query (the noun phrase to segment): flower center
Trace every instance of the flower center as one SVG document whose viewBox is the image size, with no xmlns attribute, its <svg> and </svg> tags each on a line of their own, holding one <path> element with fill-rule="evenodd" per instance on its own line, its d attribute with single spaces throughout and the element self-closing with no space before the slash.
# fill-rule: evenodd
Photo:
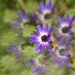
<svg viewBox="0 0 75 75">
<path fill-rule="evenodd" d="M 45 20 L 46 19 L 49 19 L 50 17 L 50 13 L 48 13 L 44 15 Z"/>
<path fill-rule="evenodd" d="M 62 30 L 63 33 L 67 33 L 69 29 L 68 27 L 63 27 Z"/>
<path fill-rule="evenodd" d="M 66 51 L 66 50 L 62 48 L 63 49 L 59 49 L 59 53 L 61 56 L 65 55 Z"/>
<path fill-rule="evenodd" d="M 41 37 L 42 41 L 45 42 L 47 41 L 48 37 L 45 35 Z"/>
</svg>

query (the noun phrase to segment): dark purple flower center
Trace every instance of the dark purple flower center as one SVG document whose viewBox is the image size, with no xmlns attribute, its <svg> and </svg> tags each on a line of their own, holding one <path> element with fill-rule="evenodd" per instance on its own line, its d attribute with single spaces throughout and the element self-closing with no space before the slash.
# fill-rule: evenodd
<svg viewBox="0 0 75 75">
<path fill-rule="evenodd" d="M 69 29 L 68 27 L 63 27 L 62 30 L 63 33 L 67 33 Z"/>
<path fill-rule="evenodd" d="M 45 35 L 41 37 L 42 41 L 45 42 L 47 41 L 48 37 Z"/>
<path fill-rule="evenodd" d="M 44 15 L 45 20 L 46 19 L 49 19 L 50 17 L 50 13 L 48 13 Z"/>
<path fill-rule="evenodd" d="M 66 51 L 66 50 L 62 48 L 63 49 L 59 49 L 59 53 L 61 56 L 65 55 Z"/>
</svg>

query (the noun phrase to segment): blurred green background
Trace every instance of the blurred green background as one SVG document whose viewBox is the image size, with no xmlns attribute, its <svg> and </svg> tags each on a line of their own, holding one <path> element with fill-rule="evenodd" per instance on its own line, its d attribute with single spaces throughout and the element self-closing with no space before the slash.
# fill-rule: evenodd
<svg viewBox="0 0 75 75">
<path fill-rule="evenodd" d="M 11 29 L 13 28 L 10 26 L 10 22 L 11 23 L 15 22 L 15 17 L 19 17 L 18 12 L 22 10 L 25 10 L 27 12 L 34 13 L 35 9 L 38 8 L 39 8 L 39 2 L 44 0 L 0 0 L 0 75 L 35 75 L 37 74 L 32 74 L 32 71 L 33 67 L 31 68 L 26 68 L 25 65 L 25 61 L 24 63 L 22 62 L 17 61 L 19 60 L 14 60 L 15 54 L 17 53 L 12 53 L 12 54 L 8 52 L 8 48 L 6 48 L 10 45 L 14 44 L 14 41 L 17 40 L 17 36 L 20 31 L 19 30 L 15 31 Z M 52 0 L 53 4 L 55 2 L 57 2 L 57 6 L 56 8 L 57 12 L 56 16 L 69 14 L 71 16 L 75 16 L 75 0 Z M 28 38 L 33 30 L 35 30 L 35 25 L 26 25 L 25 28 L 24 34 L 23 34 L 25 38 L 24 38 L 26 42 L 25 43 L 24 51 L 25 50 L 29 51 L 24 55 L 26 55 L 25 59 L 28 59 L 34 56 L 35 56 L 36 52 L 34 51 L 33 51 L 35 47 L 34 46 L 32 47 L 28 46 L 30 45 L 27 38 Z M 50 75 L 75 75 L 75 74 L 74 70 L 73 72 L 72 69 L 65 68 L 63 72 L 60 71 L 63 71 L 59 68 L 56 68 L 57 66 L 54 67 L 54 64 L 52 69 L 52 66 L 50 69 L 50 73 L 51 71 Z M 72 50 L 73 48 L 73 54 L 75 51 L 75 34 L 73 37 L 74 41 L 74 45 L 71 46 L 73 46 Z M 75 27 L 74 25 L 73 31 L 75 32 Z M 75 66 L 73 62 L 73 66 L 75 69 Z M 75 22 L 74 23 L 75 25 Z M 28 29 L 29 28 L 31 29 Z M 26 43 L 27 42 L 29 43 Z"/>
</svg>

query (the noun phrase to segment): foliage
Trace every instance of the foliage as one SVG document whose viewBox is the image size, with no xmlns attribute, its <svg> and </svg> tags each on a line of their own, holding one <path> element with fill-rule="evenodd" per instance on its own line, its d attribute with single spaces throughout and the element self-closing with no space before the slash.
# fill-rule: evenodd
<svg viewBox="0 0 75 75">
<path fill-rule="evenodd" d="M 17 0 L 0 0 L 0 75 L 35 75 L 37 74 L 32 74 L 32 71 L 33 67 L 30 68 L 30 69 L 26 67 L 25 62 L 24 63 L 22 62 L 17 61 L 19 60 L 14 60 L 15 53 L 11 54 L 9 52 L 7 46 L 8 48 L 8 45 L 14 44 L 15 40 L 17 40 L 18 42 L 17 36 L 19 35 L 16 33 L 20 31 L 18 30 L 19 31 L 14 31 L 10 28 L 12 28 L 10 25 L 10 23 L 15 22 L 15 17 L 19 17 L 18 14 L 18 12 L 22 10 L 23 9 L 20 4 L 19 4 Z M 27 42 L 23 43 L 25 44 L 25 47 L 23 48 L 25 52 L 24 54 L 25 58 L 25 59 L 29 59 L 33 57 L 35 57 L 36 53 L 37 55 L 36 51 L 34 51 L 35 46 L 34 45 L 30 45 L 29 42 L 28 37 L 33 34 L 32 33 L 33 29 L 35 31 L 36 28 L 34 27 L 37 25 L 30 24 L 32 25 L 27 25 L 29 24 L 25 25 L 25 30 L 23 31 L 23 35 L 21 36 L 25 37 L 23 41 L 25 40 Z M 44 1 L 42 0 L 24 0 L 25 6 L 26 6 L 25 9 L 26 11 L 30 11 L 28 12 L 34 13 L 34 10 L 37 8 L 39 8 L 39 5 L 38 5 L 40 1 Z M 66 4 L 66 7 L 70 2 L 71 6 L 72 7 L 68 8 L 69 11 L 63 15 L 67 14 L 70 14 L 70 16 L 74 16 L 75 14 L 75 5 L 73 5 L 71 4 L 73 3 L 75 4 L 75 0 L 65 0 L 67 1 L 63 4 Z M 62 70 L 59 67 L 58 69 L 56 64 L 56 66 L 52 65 L 50 66 L 50 70 L 51 74 L 49 75 L 62 75 L 62 71 L 61 73 Z M 75 73 L 72 71 L 70 71 L 70 74 L 63 74 L 66 75 L 74 75 Z M 73 64 L 74 66 L 71 66 L 75 68 L 75 67 L 74 63 L 75 65 L 75 61 Z M 75 31 L 75 26 L 73 29 L 74 33 Z M 63 71 L 66 73 L 70 70 L 65 71 L 67 72 Z M 57 0 L 51 0 L 54 2 Z M 55 16 L 59 15 L 59 11 L 58 13 L 57 11 L 58 14 Z M 73 36 L 74 38 L 75 41 L 75 35 Z M 75 45 L 73 46 L 74 48 L 75 50 Z M 62 1 L 64 0 L 59 0 Z M 58 7 L 58 2 L 57 5 Z M 61 12 L 60 14 L 62 14 Z M 60 8 L 59 9 L 60 11 Z"/>
</svg>

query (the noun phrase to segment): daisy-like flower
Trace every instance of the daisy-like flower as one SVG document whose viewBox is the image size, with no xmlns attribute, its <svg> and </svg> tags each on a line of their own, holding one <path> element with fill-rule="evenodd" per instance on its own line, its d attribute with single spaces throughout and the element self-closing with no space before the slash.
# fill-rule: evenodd
<svg viewBox="0 0 75 75">
<path fill-rule="evenodd" d="M 18 52 L 16 55 L 14 59 L 16 59 L 20 58 L 21 62 L 23 58 L 21 57 L 23 57 L 23 53 L 21 48 L 21 44 L 16 44 L 18 45 L 9 45 L 8 48 L 10 53 L 14 52 Z"/>
<path fill-rule="evenodd" d="M 19 13 L 21 19 L 17 18 L 15 19 L 19 22 L 17 23 L 11 23 L 11 25 L 14 30 L 23 29 L 25 24 L 30 23 L 31 23 L 35 22 L 37 18 L 35 14 L 31 15 L 28 13 L 24 14 L 23 10 L 22 12 L 21 10 Z"/>
<path fill-rule="evenodd" d="M 41 11 L 38 9 L 36 9 L 36 13 L 39 20 L 40 20 L 43 24 L 45 20 L 51 18 L 49 17 L 53 17 L 52 16 L 55 12 L 56 3 L 53 4 L 53 6 L 51 1 L 48 1 L 48 5 L 46 5 L 46 2 L 40 2 L 40 6 L 42 10 Z"/>
<path fill-rule="evenodd" d="M 58 16 L 59 24 L 57 30 L 57 34 L 61 35 L 60 36 L 69 38 L 71 34 L 72 36 L 73 34 L 73 33 L 71 29 L 73 26 L 73 24 L 72 24 L 75 18 L 75 16 L 74 16 L 70 19 L 69 15 L 65 15 L 67 16 L 65 18 L 59 17 Z"/>
<path fill-rule="evenodd" d="M 41 25 L 36 26 L 38 27 L 37 28 L 39 32 L 40 33 L 38 33 L 34 31 L 33 31 L 36 36 L 33 36 L 29 37 L 31 45 L 32 44 L 34 44 L 39 43 L 39 44 L 36 48 L 35 50 L 38 51 L 36 50 L 40 50 L 40 53 L 43 53 L 45 48 L 48 48 L 48 51 L 51 52 L 52 52 L 52 50 L 49 44 L 53 43 L 52 42 L 50 38 L 52 35 L 52 27 L 53 29 L 52 25 L 48 30 L 48 24 L 45 24 L 43 28 Z"/>
<path fill-rule="evenodd" d="M 54 64 L 58 64 L 59 67 L 61 67 L 64 61 L 66 63 L 69 68 L 71 65 L 69 59 L 68 61 L 69 56 L 70 58 L 71 56 L 68 51 L 69 50 L 69 46 L 68 48 L 66 44 L 65 45 L 65 40 L 62 40 L 61 44 L 57 47 L 56 47 L 55 51 L 53 51 L 52 55 L 57 58 L 54 60 Z"/>
</svg>

